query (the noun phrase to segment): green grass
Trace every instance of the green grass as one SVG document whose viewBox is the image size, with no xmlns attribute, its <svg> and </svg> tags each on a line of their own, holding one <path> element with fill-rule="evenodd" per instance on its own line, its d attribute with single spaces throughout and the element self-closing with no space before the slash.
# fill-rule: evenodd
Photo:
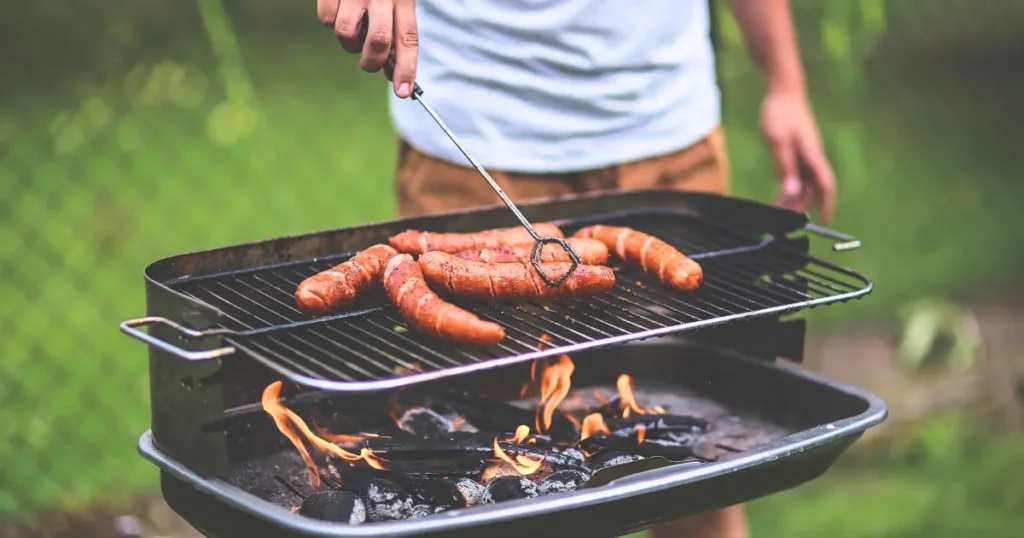
<svg viewBox="0 0 1024 538">
<path fill-rule="evenodd" d="M 336 50 L 330 36 L 304 37 L 256 29 L 239 34 L 248 78 L 255 89 L 254 118 L 239 114 L 209 119 L 226 95 L 207 50 L 197 41 L 163 47 L 158 54 L 140 53 L 138 70 L 131 64 L 98 82 L 16 87 L 7 92 L 0 113 L 0 331 L 0 462 L 0 520 L 41 506 L 120 496 L 154 484 L 155 470 L 135 454 L 136 439 L 149 424 L 146 349 L 117 332 L 118 321 L 145 314 L 141 269 L 152 260 L 180 252 L 383 219 L 392 216 L 394 139 L 385 109 L 386 88 L 380 78 L 362 73 Z M 1020 266 L 1024 228 L 1019 225 L 1018 206 L 1024 192 L 1014 143 L 1017 126 L 1003 106 L 1024 88 L 1013 76 L 966 88 L 958 77 L 938 79 L 880 72 L 857 109 L 832 95 L 819 77 L 814 95 L 842 188 L 835 228 L 863 239 L 864 249 L 834 258 L 874 277 L 878 290 L 869 300 L 812 315 L 821 327 L 863 319 L 891 319 L 893 309 L 905 299 L 933 294 L 969 297 L 993 287 Z M 797 537 L 852 523 L 818 505 L 887 507 L 906 496 L 914 500 L 893 525 L 920 525 L 912 510 L 937 501 L 922 492 L 936 486 L 915 476 L 898 477 L 892 490 L 880 494 L 873 482 L 852 481 L 841 499 L 826 501 L 806 490 L 766 502 L 756 519 L 795 517 L 786 506 L 811 506 L 819 516 L 771 528 L 801 530 Z M 730 67 L 726 120 L 737 194 L 769 201 L 774 183 L 770 161 L 756 133 L 757 86 L 747 64 Z M 172 63 L 153 69 L 164 58 Z"/>
</svg>

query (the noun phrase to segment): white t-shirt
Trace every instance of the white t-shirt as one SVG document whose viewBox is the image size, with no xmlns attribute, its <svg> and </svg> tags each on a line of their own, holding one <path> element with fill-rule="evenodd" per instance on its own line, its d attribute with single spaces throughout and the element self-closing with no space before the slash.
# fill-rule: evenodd
<svg viewBox="0 0 1024 538">
<path fill-rule="evenodd" d="M 583 171 L 670 153 L 689 146 L 711 133 L 720 121 L 719 89 L 716 85 L 707 0 L 643 0 L 635 4 L 621 0 L 419 0 L 417 4 L 420 50 L 417 78 L 429 103 L 453 131 L 457 138 L 487 169 L 531 173 L 553 173 Z M 390 106 L 395 128 L 414 148 L 440 159 L 467 166 L 468 162 L 417 102 L 397 99 L 392 92 Z"/>
</svg>

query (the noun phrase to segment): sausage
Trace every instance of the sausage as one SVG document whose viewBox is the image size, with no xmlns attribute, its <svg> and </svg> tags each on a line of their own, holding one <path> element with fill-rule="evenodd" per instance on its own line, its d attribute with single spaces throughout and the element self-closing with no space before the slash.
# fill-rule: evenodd
<svg viewBox="0 0 1024 538">
<path fill-rule="evenodd" d="M 469 261 L 476 261 L 488 263 L 505 263 L 529 261 L 534 244 L 524 244 L 519 245 L 467 250 L 454 253 L 456 257 Z M 602 243 L 596 240 L 590 239 L 571 238 L 566 240 L 580 258 L 581 262 L 588 265 L 603 265 L 607 263 L 609 256 L 608 248 Z M 554 243 L 548 243 L 543 246 L 541 253 L 541 262 L 548 263 L 571 262 L 571 258 L 562 246 Z"/>
<path fill-rule="evenodd" d="M 378 244 L 365 249 L 341 264 L 306 279 L 300 283 L 295 294 L 296 304 L 301 311 L 314 315 L 323 315 L 340 306 L 350 303 L 357 297 L 373 287 L 379 285 L 386 262 L 398 253 L 388 245 Z"/>
<path fill-rule="evenodd" d="M 573 273 L 557 287 L 551 287 L 545 282 L 529 262 L 523 262 L 492 264 L 465 260 L 446 253 L 436 251 L 423 254 L 418 261 L 428 283 L 436 289 L 443 289 L 454 295 L 479 299 L 554 299 L 562 297 L 595 294 L 613 289 L 615 282 L 615 274 L 609 267 L 590 265 L 579 265 Z M 571 268 L 571 263 L 541 264 L 541 269 L 551 280 L 556 280 Z"/>
<path fill-rule="evenodd" d="M 655 237 L 630 228 L 599 225 L 583 227 L 573 235 L 578 238 L 591 238 L 602 242 L 620 258 L 630 264 L 638 266 L 645 272 L 658 278 L 663 284 L 681 291 L 695 290 L 702 282 L 703 274 L 701 266 L 670 245 Z"/>
<path fill-rule="evenodd" d="M 439 338 L 459 343 L 478 346 L 493 346 L 505 338 L 505 331 L 499 324 L 483 320 L 472 313 L 444 301 L 428 288 L 420 267 L 409 254 L 401 254 L 390 258 L 384 270 L 383 285 L 388 296 L 405 322 L 416 331 Z"/>
<path fill-rule="evenodd" d="M 400 252 L 417 255 L 432 251 L 451 253 L 468 250 L 499 247 L 509 245 L 532 244 L 534 240 L 525 227 L 518 227 L 489 230 L 473 233 L 438 233 L 407 230 L 389 238 L 389 244 Z M 546 223 L 534 224 L 534 230 L 542 237 L 564 238 L 563 232 L 555 225 Z"/>
</svg>

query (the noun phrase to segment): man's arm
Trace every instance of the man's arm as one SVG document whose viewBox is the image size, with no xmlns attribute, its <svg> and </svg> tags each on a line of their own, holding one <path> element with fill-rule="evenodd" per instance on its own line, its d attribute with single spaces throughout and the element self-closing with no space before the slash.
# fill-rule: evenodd
<svg viewBox="0 0 1024 538">
<path fill-rule="evenodd" d="M 743 35 L 750 56 L 764 77 L 768 94 L 782 92 L 803 95 L 805 91 L 804 75 L 795 33 L 791 18 L 789 0 L 731 0 L 731 8 Z"/>
<path fill-rule="evenodd" d="M 831 217 L 835 201 L 835 184 L 833 172 L 824 152 L 815 120 L 806 93 L 805 78 L 790 10 L 789 0 L 731 0 L 732 11 L 743 35 L 750 55 L 764 77 L 766 94 L 761 111 L 761 127 L 763 135 L 771 147 L 781 188 L 778 204 L 797 211 L 806 211 L 815 205 L 819 208 L 822 221 L 827 223 Z"/>
</svg>

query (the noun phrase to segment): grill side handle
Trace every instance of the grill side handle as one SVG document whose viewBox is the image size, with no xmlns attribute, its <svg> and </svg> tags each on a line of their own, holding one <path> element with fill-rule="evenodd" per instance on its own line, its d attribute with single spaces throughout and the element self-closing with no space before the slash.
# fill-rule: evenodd
<svg viewBox="0 0 1024 538">
<path fill-rule="evenodd" d="M 830 239 L 837 241 L 832 247 L 834 251 L 839 252 L 847 251 L 856 249 L 862 246 L 861 241 L 851 236 L 826 228 L 808 222 L 804 227 L 805 230 Z"/>
<path fill-rule="evenodd" d="M 145 317 L 125 321 L 120 324 L 120 329 L 122 333 L 155 347 L 170 354 L 189 361 L 202 361 L 220 358 L 234 353 L 236 349 L 230 345 L 209 350 L 191 351 L 157 338 L 145 331 L 138 328 L 158 324 L 167 326 L 181 333 L 184 338 L 199 338 L 235 334 L 232 330 L 216 329 L 201 331 L 194 330 L 162 317 Z"/>
</svg>

